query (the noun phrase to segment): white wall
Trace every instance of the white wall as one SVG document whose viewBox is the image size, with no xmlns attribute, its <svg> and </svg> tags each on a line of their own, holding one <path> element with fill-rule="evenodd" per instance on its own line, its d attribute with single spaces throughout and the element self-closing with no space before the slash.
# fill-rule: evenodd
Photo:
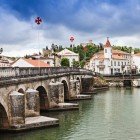
<svg viewBox="0 0 140 140">
<path fill-rule="evenodd" d="M 137 68 L 139 74 L 140 72 L 140 56 L 137 56 L 133 55 L 132 60 L 132 64 L 135 65 L 138 69 Z"/>
<path fill-rule="evenodd" d="M 40 60 L 48 64 L 49 62 L 50 67 L 54 67 L 54 60 L 52 59 L 43 59 L 45 60 Z"/>
<path fill-rule="evenodd" d="M 104 50 L 104 57 L 106 58 L 110 58 L 111 60 L 112 54 L 112 48 L 110 47 L 105 47 Z"/>
</svg>

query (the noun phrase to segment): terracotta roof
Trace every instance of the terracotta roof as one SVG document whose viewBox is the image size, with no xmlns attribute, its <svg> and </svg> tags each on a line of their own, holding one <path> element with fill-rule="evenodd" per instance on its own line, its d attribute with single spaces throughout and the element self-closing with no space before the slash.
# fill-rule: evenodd
<svg viewBox="0 0 140 140">
<path fill-rule="evenodd" d="M 113 55 L 112 58 L 113 59 L 124 60 L 127 59 L 122 56 L 117 55 Z"/>
<path fill-rule="evenodd" d="M 119 50 L 113 50 L 112 48 L 112 54 L 113 52 L 112 58 L 115 59 L 123 60 L 127 59 L 123 57 L 126 53 L 126 55 L 130 54 Z M 105 59 L 104 55 L 104 51 L 101 51 L 93 55 L 93 57 L 91 59 L 95 60 L 96 59 L 101 61 Z M 140 54 L 139 55 L 140 57 Z"/>
<path fill-rule="evenodd" d="M 36 60 L 28 59 L 22 59 L 24 60 L 35 67 L 50 67 L 50 65 L 40 60 Z"/>
<path fill-rule="evenodd" d="M 94 59 L 103 60 L 104 58 L 104 54 L 102 53 L 97 53 L 99 54 L 95 54 L 91 59 L 96 60 Z"/>
<path fill-rule="evenodd" d="M 111 47 L 111 44 L 108 38 L 107 39 L 105 46 L 106 47 Z"/>
</svg>

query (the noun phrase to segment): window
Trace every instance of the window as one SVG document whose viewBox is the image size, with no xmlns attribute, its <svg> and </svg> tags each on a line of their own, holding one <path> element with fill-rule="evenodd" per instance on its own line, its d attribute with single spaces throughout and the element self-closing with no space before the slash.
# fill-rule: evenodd
<svg viewBox="0 0 140 140">
<path fill-rule="evenodd" d="M 107 53 L 107 49 L 105 49 L 105 53 Z"/>
<path fill-rule="evenodd" d="M 118 62 L 118 66 L 120 66 L 120 62 Z"/>
<path fill-rule="evenodd" d="M 121 62 L 122 64 L 123 66 L 123 62 Z"/>
<path fill-rule="evenodd" d="M 114 61 L 114 66 L 116 66 L 116 61 Z"/>
<path fill-rule="evenodd" d="M 111 62 L 111 67 L 113 64 L 111 60 Z"/>
</svg>

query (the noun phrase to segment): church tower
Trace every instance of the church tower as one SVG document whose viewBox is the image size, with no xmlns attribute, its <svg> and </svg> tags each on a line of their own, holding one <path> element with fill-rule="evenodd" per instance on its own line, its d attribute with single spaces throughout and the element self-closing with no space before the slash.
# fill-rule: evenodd
<svg viewBox="0 0 140 140">
<path fill-rule="evenodd" d="M 104 48 L 104 58 L 108 58 L 111 59 L 112 57 L 112 48 L 110 42 L 108 37 L 105 45 Z"/>
</svg>

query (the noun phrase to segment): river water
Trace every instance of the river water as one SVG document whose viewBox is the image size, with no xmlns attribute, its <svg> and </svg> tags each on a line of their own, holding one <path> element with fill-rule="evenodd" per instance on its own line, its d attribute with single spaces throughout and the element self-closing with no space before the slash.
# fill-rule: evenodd
<svg viewBox="0 0 140 140">
<path fill-rule="evenodd" d="M 59 118 L 60 122 L 60 126 L 56 127 L 38 130 L 16 134 L 0 134 L 0 140 L 140 140 L 140 89 L 135 88 L 131 89 L 125 89 L 123 88 L 119 89 L 115 88 L 111 88 L 107 91 L 103 91 L 98 93 L 99 94 L 94 95 L 92 100 L 79 101 L 80 108 L 79 110 L 71 111 L 45 113 L 44 115 Z"/>
</svg>

